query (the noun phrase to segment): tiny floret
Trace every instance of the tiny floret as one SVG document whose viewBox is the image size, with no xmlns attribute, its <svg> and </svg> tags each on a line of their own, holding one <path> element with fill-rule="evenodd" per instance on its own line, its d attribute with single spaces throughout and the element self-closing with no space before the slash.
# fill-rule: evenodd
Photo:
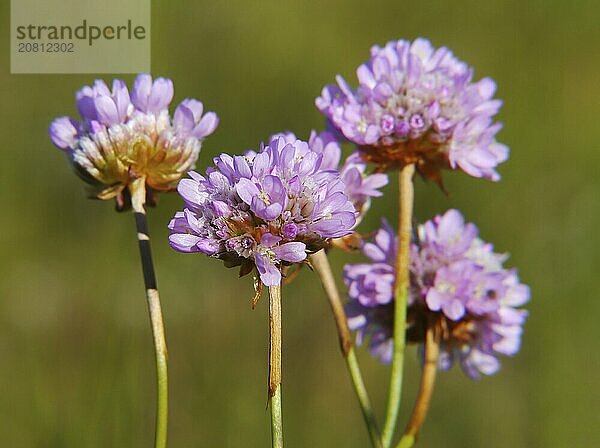
<svg viewBox="0 0 600 448">
<path fill-rule="evenodd" d="M 370 208 L 371 197 L 380 197 L 384 194 L 378 190 L 388 184 L 388 176 L 384 173 L 367 173 L 367 164 L 361 158 L 357 151 L 352 152 L 342 164 L 342 149 L 334 134 L 328 131 L 317 133 L 312 130 L 308 142 L 311 150 L 322 156 L 320 170 L 338 170 L 345 187 L 344 191 L 354 205 L 361 218 Z M 295 134 L 289 132 L 275 135 L 270 138 L 283 137 L 287 143 L 297 140 Z"/>
</svg>

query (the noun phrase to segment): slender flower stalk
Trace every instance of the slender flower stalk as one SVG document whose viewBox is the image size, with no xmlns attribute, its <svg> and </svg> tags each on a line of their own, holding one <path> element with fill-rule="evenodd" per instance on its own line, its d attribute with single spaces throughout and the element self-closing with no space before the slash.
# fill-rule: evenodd
<svg viewBox="0 0 600 448">
<path fill-rule="evenodd" d="M 425 350 L 421 379 L 418 396 L 413 409 L 412 414 L 404 434 L 396 448 L 410 448 L 415 444 L 418 434 L 424 422 L 429 409 L 435 383 L 438 366 L 440 349 L 439 348 L 440 328 L 438 323 L 433 323 L 426 329 Z"/>
<path fill-rule="evenodd" d="M 335 320 L 339 338 L 340 348 L 344 357 L 348 357 L 347 356 L 352 347 L 352 342 L 350 330 L 348 326 L 347 320 L 341 299 L 335 283 L 331 268 L 326 252 L 323 249 L 310 256 L 311 263 L 316 273 L 318 274 L 325 292 L 329 301 L 333 315 Z"/>
<path fill-rule="evenodd" d="M 368 430 L 371 441 L 373 447 L 379 448 L 382 446 L 381 441 L 381 437 L 362 376 L 352 341 L 350 330 L 348 326 L 347 318 L 332 272 L 331 267 L 326 254 L 324 250 L 320 250 L 310 256 L 312 266 L 320 278 L 324 290 L 329 301 L 336 324 L 340 344 L 340 348 L 353 384 L 354 389 L 360 405 L 364 420 Z"/>
<path fill-rule="evenodd" d="M 269 316 L 270 338 L 269 365 L 269 400 L 271 415 L 271 422 L 272 448 L 279 448 L 283 447 L 283 430 L 282 413 L 281 390 L 282 366 L 282 332 L 281 309 L 281 287 L 278 285 L 269 287 Z"/>
<path fill-rule="evenodd" d="M 149 313 L 154 343 L 157 374 L 157 401 L 155 435 L 155 448 L 166 448 L 167 435 L 168 401 L 167 349 L 160 301 L 151 253 L 150 240 L 144 205 L 146 197 L 145 180 L 143 176 L 129 184 L 129 190 L 131 194 L 132 209 L 134 214 L 145 286 Z"/>
<path fill-rule="evenodd" d="M 399 213 L 398 246 L 395 270 L 396 272 L 394 318 L 394 341 L 392 367 L 389 392 L 388 405 L 382 438 L 384 447 L 390 447 L 395 429 L 401 401 L 406 327 L 406 316 L 408 297 L 410 258 L 410 244 L 412 225 L 412 218 L 414 194 L 413 179 L 415 168 L 414 164 L 409 164 L 402 167 L 399 174 Z"/>
</svg>

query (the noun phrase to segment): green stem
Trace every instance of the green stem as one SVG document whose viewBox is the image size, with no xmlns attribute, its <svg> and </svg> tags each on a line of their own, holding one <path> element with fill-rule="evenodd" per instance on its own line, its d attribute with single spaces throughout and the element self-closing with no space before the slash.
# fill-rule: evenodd
<svg viewBox="0 0 600 448">
<path fill-rule="evenodd" d="M 155 351 L 157 376 L 157 400 L 154 448 L 165 448 L 167 440 L 168 394 L 167 351 L 163 321 L 160 301 L 152 259 L 150 241 L 144 204 L 146 195 L 144 178 L 138 178 L 129 186 L 136 225 L 137 235 L 144 280 Z"/>
<path fill-rule="evenodd" d="M 413 409 L 412 414 L 404 434 L 396 448 L 409 448 L 413 446 L 428 412 L 435 383 L 439 356 L 439 328 L 434 320 L 430 320 L 426 333 L 424 361 L 419 389 L 418 396 Z"/>
<path fill-rule="evenodd" d="M 345 358 L 347 367 L 351 377 L 355 391 L 357 397 L 360 405 L 364 420 L 367 426 L 372 446 L 375 448 L 382 448 L 381 435 L 373 412 L 371 406 L 370 400 L 364 383 L 362 377 L 357 358 L 353 347 L 352 346 L 346 358 Z"/>
<path fill-rule="evenodd" d="M 410 241 L 412 226 L 412 216 L 414 195 L 413 176 L 415 168 L 413 163 L 401 167 L 399 178 L 399 213 L 398 236 L 398 246 L 396 264 L 396 274 L 394 316 L 394 348 L 389 393 L 388 404 L 382 438 L 384 448 L 390 447 L 391 445 L 397 421 L 401 401 L 406 325 L 406 318 L 410 260 Z"/>
<path fill-rule="evenodd" d="M 413 447 L 417 439 L 413 436 L 405 433 L 399 442 L 396 448 L 409 448 Z"/>
<path fill-rule="evenodd" d="M 320 278 L 322 285 L 330 304 L 331 309 L 333 313 L 337 328 L 341 351 L 351 378 L 352 382 L 373 447 L 378 448 L 382 447 L 380 434 L 361 372 L 352 342 L 350 330 L 348 326 L 347 319 L 344 309 L 327 256 L 323 249 L 311 255 L 311 263 Z"/>
<path fill-rule="evenodd" d="M 271 427 L 272 443 L 272 447 L 283 447 L 283 439 L 282 416 L 281 391 L 281 387 L 279 387 L 275 390 L 275 394 L 271 398 Z"/>
<path fill-rule="evenodd" d="M 283 431 L 282 414 L 281 391 L 282 363 L 282 332 L 281 309 L 281 287 L 278 285 L 269 287 L 269 313 L 270 339 L 269 362 L 269 400 L 271 415 L 271 422 L 272 448 L 283 448 Z"/>
</svg>

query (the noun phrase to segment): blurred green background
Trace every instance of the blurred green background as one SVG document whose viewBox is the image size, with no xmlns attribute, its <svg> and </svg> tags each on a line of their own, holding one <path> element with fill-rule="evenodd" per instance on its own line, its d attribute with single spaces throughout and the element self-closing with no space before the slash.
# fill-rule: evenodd
<svg viewBox="0 0 600 448">
<path fill-rule="evenodd" d="M 152 73 L 174 79 L 177 101 L 188 96 L 199 98 L 222 118 L 219 129 L 205 144 L 197 167 L 204 168 L 221 151 L 238 152 L 249 149 L 275 131 L 289 129 L 306 138 L 311 128 L 322 128 L 322 118 L 313 104 L 323 85 L 340 72 L 354 83 L 354 70 L 367 56 L 370 45 L 398 38 L 429 37 L 435 46 L 446 45 L 476 69 L 476 78 L 491 76 L 499 83 L 498 97 L 506 101 L 500 116 L 506 127 L 498 137 L 512 148 L 511 159 L 500 168 L 503 179 L 499 184 L 447 172 L 448 198 L 432 185 L 417 181 L 416 217 L 423 220 L 450 207 L 459 207 L 498 250 L 511 252 L 510 265 L 518 266 L 522 281 L 531 285 L 533 295 L 521 354 L 506 360 L 497 376 L 472 382 L 457 369 L 441 375 L 419 446 L 428 447 L 588 447 L 600 445 L 599 341 L 600 191 L 600 131 L 598 109 L 600 102 L 600 3 L 589 1 L 330 1 L 159 1 L 152 3 Z M 54 116 L 75 113 L 74 90 L 95 80 L 95 75 L 10 75 L 8 55 L 9 1 L 0 5 L 2 59 L 0 119 L 2 135 L 0 187 L 0 447 L 149 447 L 153 438 L 154 362 L 133 224 L 130 214 L 115 214 L 112 204 L 86 200 L 79 180 L 70 171 L 63 155 L 50 144 L 45 129 Z M 166 223 L 182 202 L 176 195 L 165 195 L 149 216 L 166 323 L 170 357 L 171 398 L 170 447 L 265 447 L 270 439 L 266 402 L 267 308 L 265 299 L 251 312 L 252 283 L 207 257 L 177 254 L 168 247 Z M 284 406 L 287 447 L 365 447 L 369 443 L 337 346 L 334 326 L 316 278 L 307 270 L 284 293 Z M 360 350 L 364 371 L 379 417 L 384 412 L 389 371 Z M 375 202 L 362 230 L 373 230 L 384 213 L 395 219 L 396 191 L 390 186 L 384 199 Z M 419 369 L 413 349 L 409 350 L 402 421 L 402 428 L 416 391 Z M 335 253 L 332 258 L 338 272 L 344 262 L 362 260 L 357 256 Z"/>
</svg>

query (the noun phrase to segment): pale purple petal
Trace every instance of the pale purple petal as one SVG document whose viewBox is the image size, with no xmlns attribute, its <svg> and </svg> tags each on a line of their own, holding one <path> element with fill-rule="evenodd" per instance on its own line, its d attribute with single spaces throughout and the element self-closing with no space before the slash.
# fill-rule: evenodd
<svg viewBox="0 0 600 448">
<path fill-rule="evenodd" d="M 53 120 L 49 127 L 49 136 L 54 145 L 61 149 L 65 150 L 71 148 L 75 143 L 78 132 L 78 123 L 72 119 L 65 116 Z"/>
<path fill-rule="evenodd" d="M 278 236 L 274 235 L 270 233 L 266 233 L 262 235 L 261 240 L 261 245 L 265 247 L 271 247 L 278 243 L 282 238 Z"/>
<path fill-rule="evenodd" d="M 245 178 L 241 178 L 236 185 L 236 190 L 239 196 L 246 204 L 251 205 L 253 198 L 257 197 L 261 193 L 255 183 L 250 180 Z"/>
<path fill-rule="evenodd" d="M 281 280 L 281 273 L 279 269 L 264 256 L 257 253 L 254 258 L 257 269 L 260 275 L 261 280 L 265 286 L 276 286 L 280 284 Z"/>
<path fill-rule="evenodd" d="M 291 262 L 300 262 L 306 259 L 306 245 L 301 242 L 290 242 L 278 246 L 273 249 L 275 253 L 278 258 L 284 261 Z"/>
<path fill-rule="evenodd" d="M 197 138 L 203 138 L 213 133 L 217 126 L 219 121 L 217 115 L 213 112 L 207 112 L 202 118 L 193 130 L 191 134 Z"/>
<path fill-rule="evenodd" d="M 171 247 L 178 251 L 183 252 L 193 252 L 199 250 L 197 244 L 203 239 L 198 236 L 190 234 L 183 234 L 178 233 L 169 235 L 169 240 Z"/>
</svg>

